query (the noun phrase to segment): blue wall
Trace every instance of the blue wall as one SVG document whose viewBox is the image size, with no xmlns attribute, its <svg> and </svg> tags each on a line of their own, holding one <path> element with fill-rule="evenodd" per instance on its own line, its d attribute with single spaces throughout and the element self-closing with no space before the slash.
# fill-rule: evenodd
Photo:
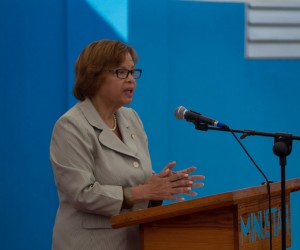
<svg viewBox="0 0 300 250">
<path fill-rule="evenodd" d="M 0 124 L 1 137 L 0 148 L 1 159 L 0 190 L 1 205 L 0 210 L 0 249 L 50 249 L 52 228 L 57 204 L 57 197 L 52 173 L 49 162 L 49 144 L 53 123 L 66 107 L 66 41 L 65 30 L 66 32 L 65 7 L 60 0 L 46 1 L 33 0 L 29 1 L 4 0 L 0 2 L 0 51 L 1 56 L 0 65 L 1 102 L 0 106 L 2 118 Z"/>
<path fill-rule="evenodd" d="M 128 5 L 128 42 L 136 48 L 140 56 L 139 66 L 144 69 L 132 106 L 139 112 L 148 134 L 153 164 L 157 172 L 169 161 L 176 160 L 179 168 L 196 164 L 199 172 L 206 175 L 206 184 L 197 197 L 258 185 L 264 180 L 230 134 L 211 131 L 203 132 L 195 130 L 192 124 L 176 120 L 173 115 L 175 108 L 181 105 L 218 119 L 237 129 L 253 129 L 257 131 L 284 132 L 300 135 L 298 108 L 300 96 L 299 60 L 245 60 L 244 55 L 244 4 L 234 4 L 184 2 L 165 0 L 156 1 L 144 0 L 129 0 Z M 13 0 L 1 0 L 0 5 L 0 48 L 1 52 L 0 71 L 1 97 L 0 101 L 2 138 L 0 144 L 1 163 L 0 188 L 0 215 L 1 225 L 0 229 L 1 249 L 50 249 L 52 229 L 57 207 L 57 195 L 49 160 L 49 145 L 53 124 L 59 116 L 76 102 L 71 93 L 74 79 L 73 65 L 80 51 L 90 42 L 103 38 L 124 39 L 106 19 L 100 15 L 84 0 L 21 1 Z M 280 181 L 280 170 L 278 160 L 272 152 L 273 139 L 260 137 L 248 137 L 243 142 L 251 154 L 270 179 Z M 300 249 L 300 196 L 299 192 L 292 194 L 292 250 Z M 286 170 L 288 179 L 300 177 L 300 144 L 295 140 Z M 109 1 L 118 5 L 119 1 Z"/>
</svg>

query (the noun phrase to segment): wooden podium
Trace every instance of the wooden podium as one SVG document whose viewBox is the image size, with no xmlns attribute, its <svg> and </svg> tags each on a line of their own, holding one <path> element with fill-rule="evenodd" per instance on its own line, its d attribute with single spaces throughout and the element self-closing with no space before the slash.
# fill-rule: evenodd
<svg viewBox="0 0 300 250">
<path fill-rule="evenodd" d="M 112 217 L 111 221 L 113 228 L 118 228 L 140 224 L 141 244 L 143 250 L 182 250 L 186 249 L 191 250 L 256 250 L 265 250 L 269 249 L 270 236 L 270 224 L 272 224 L 272 230 L 273 250 L 281 250 L 281 189 L 280 182 L 271 183 L 271 207 L 272 223 L 270 223 L 269 216 L 269 208 L 267 186 L 263 185 L 205 197 L 187 201 L 120 214 Z M 290 193 L 295 191 L 300 190 L 300 178 L 286 180 L 286 231 L 287 248 L 291 245 L 291 232 Z"/>
</svg>

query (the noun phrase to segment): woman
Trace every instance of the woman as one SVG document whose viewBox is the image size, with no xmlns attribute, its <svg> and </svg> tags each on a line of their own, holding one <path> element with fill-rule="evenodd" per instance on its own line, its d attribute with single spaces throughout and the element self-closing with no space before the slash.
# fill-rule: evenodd
<svg viewBox="0 0 300 250">
<path fill-rule="evenodd" d="M 172 171 L 176 163 L 171 161 L 159 174 L 154 174 L 151 165 L 146 136 L 142 123 L 134 109 L 122 107 L 131 103 L 136 85 L 135 80 L 140 77 L 142 70 L 135 69 L 138 58 L 133 48 L 118 41 L 103 40 L 92 43 L 84 49 L 78 58 L 75 67 L 76 77 L 74 89 L 74 95 L 80 101 L 59 119 L 55 125 L 53 132 L 50 149 L 51 162 L 58 191 L 60 204 L 57 213 L 53 235 L 53 250 L 91 250 L 95 249 L 108 250 L 133 250 L 140 249 L 138 226 L 119 229 L 112 229 L 110 221 L 111 216 L 121 213 L 146 208 L 162 200 L 183 200 L 178 194 L 196 195 L 190 188 L 203 186 L 203 183 L 194 182 L 205 178 L 200 175 L 188 175 L 197 169 L 193 166 L 176 173 Z"/>
</svg>

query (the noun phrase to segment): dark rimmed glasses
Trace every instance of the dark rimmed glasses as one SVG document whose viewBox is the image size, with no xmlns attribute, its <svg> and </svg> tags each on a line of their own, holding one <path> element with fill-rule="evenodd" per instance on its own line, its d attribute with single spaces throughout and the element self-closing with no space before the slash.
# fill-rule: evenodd
<svg viewBox="0 0 300 250">
<path fill-rule="evenodd" d="M 137 79 L 141 77 L 142 69 L 134 69 L 130 70 L 126 69 L 114 69 L 109 71 L 112 71 L 118 78 L 122 79 L 126 79 L 129 75 L 129 72 L 135 80 L 136 79 Z"/>
</svg>

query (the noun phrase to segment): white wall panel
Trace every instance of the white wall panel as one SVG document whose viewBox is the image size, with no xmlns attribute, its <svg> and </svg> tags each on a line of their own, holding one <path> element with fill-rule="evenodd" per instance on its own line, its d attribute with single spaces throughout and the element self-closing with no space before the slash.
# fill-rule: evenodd
<svg viewBox="0 0 300 250">
<path fill-rule="evenodd" d="M 293 2 L 280 2 L 268 3 L 264 2 L 258 3 L 254 2 L 246 5 L 246 16 L 245 53 L 247 58 L 252 59 L 300 59 L 300 4 Z"/>
</svg>

